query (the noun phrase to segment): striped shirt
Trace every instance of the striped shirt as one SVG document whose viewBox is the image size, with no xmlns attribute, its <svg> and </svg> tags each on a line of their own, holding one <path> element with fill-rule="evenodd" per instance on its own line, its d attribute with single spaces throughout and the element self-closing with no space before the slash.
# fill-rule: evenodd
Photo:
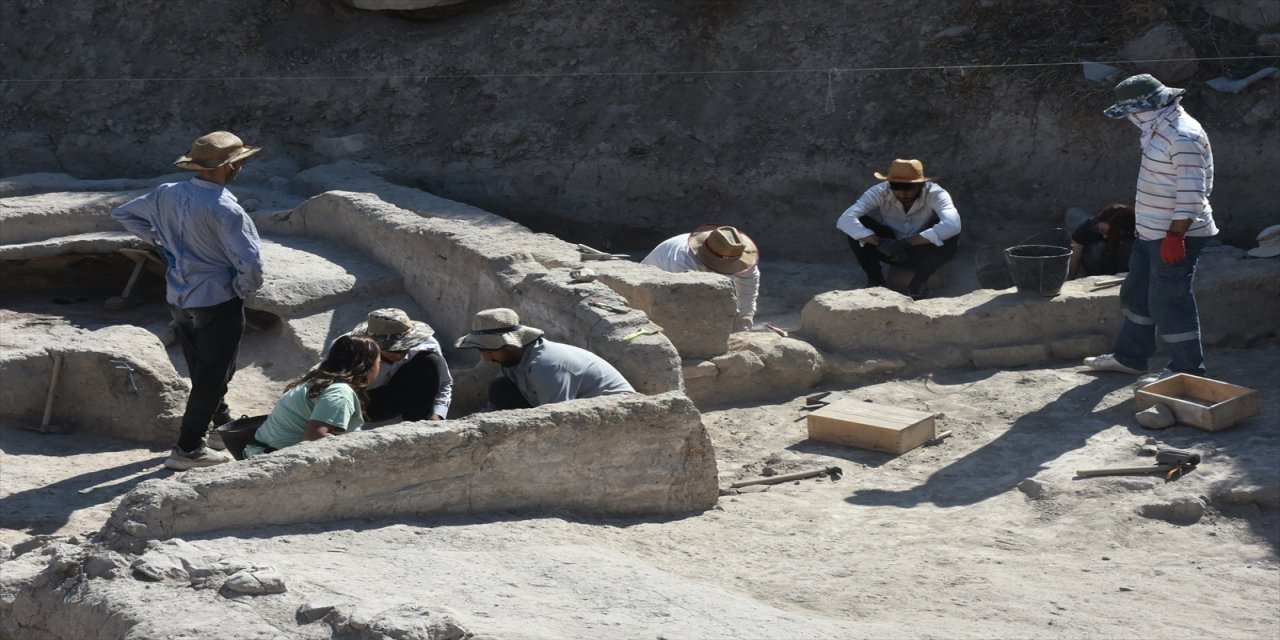
<svg viewBox="0 0 1280 640">
<path fill-rule="evenodd" d="M 1135 209 L 1137 233 L 1144 240 L 1163 239 L 1173 220 L 1193 220 L 1186 233 L 1190 236 L 1208 237 L 1218 233 L 1209 200 L 1212 191 L 1214 167 L 1209 139 L 1200 124 L 1176 103 L 1161 109 L 1131 114 L 1130 119 L 1142 129 L 1141 145 L 1143 154 L 1136 188 Z"/>
<path fill-rule="evenodd" d="M 130 201 L 114 210 L 111 217 L 135 235 L 160 246 L 169 265 L 166 275 L 168 303 L 183 308 L 196 308 L 212 306 L 238 297 L 244 299 L 263 285 L 263 265 L 260 255 L 260 239 L 255 225 L 230 191 L 217 184 L 197 178 L 185 182 L 163 184 L 150 193 Z"/>
</svg>

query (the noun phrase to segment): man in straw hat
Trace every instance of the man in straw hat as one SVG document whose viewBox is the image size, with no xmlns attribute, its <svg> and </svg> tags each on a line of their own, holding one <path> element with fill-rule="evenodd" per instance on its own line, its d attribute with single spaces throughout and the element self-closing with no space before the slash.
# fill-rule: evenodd
<svg viewBox="0 0 1280 640">
<path fill-rule="evenodd" d="M 715 272 L 729 277 L 734 285 L 737 301 L 737 308 L 734 324 L 736 330 L 749 330 L 753 325 L 759 291 L 760 273 L 758 266 L 759 254 L 756 244 L 744 233 L 734 227 L 715 224 L 703 224 L 688 233 L 675 236 L 664 241 L 652 250 L 641 262 L 674 273 L 694 271 Z"/>
<path fill-rule="evenodd" d="M 850 246 L 871 287 L 885 287 L 886 283 L 880 262 L 915 269 L 906 292 L 916 301 L 929 297 L 927 282 L 936 271 L 955 257 L 958 249 L 958 235 L 961 230 L 961 220 L 948 192 L 933 182 L 934 178 L 926 176 L 922 162 L 915 159 L 897 159 L 892 162 L 887 175 L 875 171 L 874 176 L 882 182 L 870 188 L 837 219 L 836 227 L 846 234 Z"/>
<path fill-rule="evenodd" d="M 1162 337 L 1171 360 L 1162 372 L 1143 380 L 1148 383 L 1179 371 L 1202 376 L 1205 372 L 1198 314 L 1192 284 L 1200 252 L 1217 230 L 1209 200 L 1213 185 L 1213 159 L 1209 140 L 1200 124 L 1179 105 L 1184 89 L 1166 87 L 1150 74 L 1130 76 L 1115 87 L 1116 102 L 1103 113 L 1113 119 L 1125 118 L 1140 129 L 1141 156 L 1134 208 L 1138 240 L 1132 246 L 1127 275 L 1120 291 L 1125 318 L 1113 352 L 1083 360 L 1090 369 L 1139 375 L 1147 371 L 1149 359 L 1155 353 L 1157 329 Z"/>
<path fill-rule="evenodd" d="M 575 399 L 634 392 L 633 388 L 613 366 L 598 356 L 575 346 L 551 341 L 543 337 L 543 331 L 521 324 L 516 311 L 504 307 L 477 312 L 472 321 L 472 331 L 458 340 L 456 347 L 480 349 L 482 359 L 501 365 L 502 376 L 492 381 L 489 387 L 488 408 L 501 410 L 533 407 Z"/>
<path fill-rule="evenodd" d="M 163 465 L 175 471 L 230 462 L 230 457 L 205 445 L 211 423 L 220 424 L 232 418 L 223 398 L 236 367 L 236 358 L 245 323 L 243 300 L 261 287 L 263 278 L 258 232 L 253 222 L 226 186 L 238 176 L 245 159 L 257 153 L 261 148 L 245 144 L 233 133 L 217 131 L 196 139 L 188 153 L 174 161 L 177 167 L 196 171 L 196 176 L 185 182 L 166 184 L 113 210 L 112 217 L 135 235 L 158 246 L 167 262 L 167 298 L 175 323 L 175 331 L 189 369 L 191 390 L 187 400 L 178 441 Z"/>
<path fill-rule="evenodd" d="M 446 418 L 451 403 L 453 379 L 440 345 L 434 337 L 434 330 L 425 322 L 411 320 L 406 312 L 397 308 L 384 308 L 370 312 L 365 321 L 355 326 L 348 335 L 368 336 L 378 343 L 381 354 L 381 365 L 377 376 L 367 388 L 368 403 L 366 410 L 370 422 L 384 422 L 397 419 L 406 421 L 441 420 Z"/>
</svg>

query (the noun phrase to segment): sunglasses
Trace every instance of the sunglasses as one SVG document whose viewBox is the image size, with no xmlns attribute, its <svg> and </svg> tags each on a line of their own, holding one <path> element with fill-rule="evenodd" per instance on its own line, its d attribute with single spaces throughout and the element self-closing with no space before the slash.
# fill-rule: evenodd
<svg viewBox="0 0 1280 640">
<path fill-rule="evenodd" d="M 893 191 L 911 191 L 915 190 L 921 186 L 921 183 L 901 183 L 891 182 L 888 187 Z"/>
</svg>

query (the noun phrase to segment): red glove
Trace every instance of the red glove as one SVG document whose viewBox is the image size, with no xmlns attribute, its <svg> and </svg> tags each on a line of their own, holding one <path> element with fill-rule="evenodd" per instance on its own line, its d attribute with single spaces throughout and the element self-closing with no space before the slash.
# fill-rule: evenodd
<svg viewBox="0 0 1280 640">
<path fill-rule="evenodd" d="M 1161 257 L 1164 263 L 1169 264 L 1174 264 L 1185 258 L 1186 252 L 1184 234 L 1170 231 L 1166 235 L 1162 242 L 1160 250 Z"/>
</svg>

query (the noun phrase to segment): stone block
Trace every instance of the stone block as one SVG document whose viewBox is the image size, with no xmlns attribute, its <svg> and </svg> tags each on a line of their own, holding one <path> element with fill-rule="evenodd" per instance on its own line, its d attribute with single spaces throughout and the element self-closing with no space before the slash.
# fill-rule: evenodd
<svg viewBox="0 0 1280 640">
<path fill-rule="evenodd" d="M 1110 352 L 1112 341 L 1108 336 L 1100 335 L 1092 335 L 1052 340 L 1049 344 L 1049 349 L 1053 358 L 1066 360 L 1082 358 Z"/>
</svg>

